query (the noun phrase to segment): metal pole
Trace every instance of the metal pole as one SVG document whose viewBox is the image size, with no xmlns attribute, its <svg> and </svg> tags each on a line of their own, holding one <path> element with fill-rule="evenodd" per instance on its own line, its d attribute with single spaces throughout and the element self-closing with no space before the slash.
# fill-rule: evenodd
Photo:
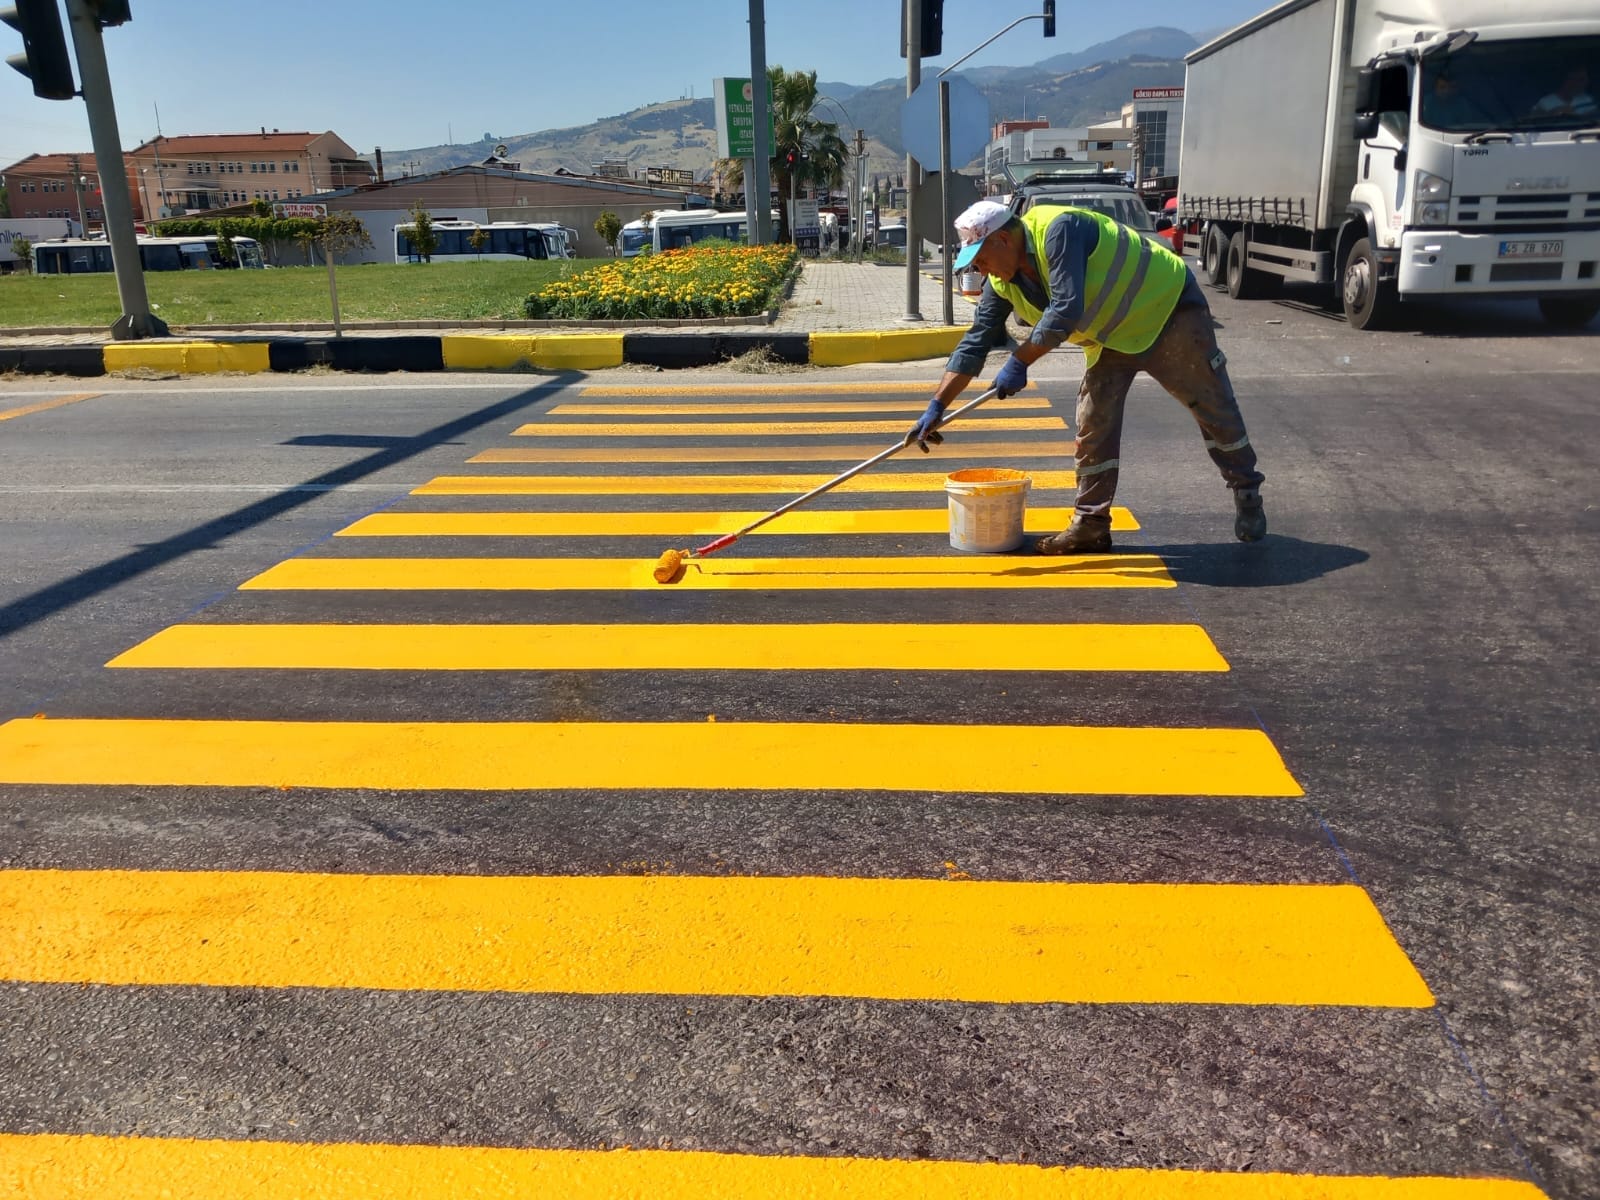
<svg viewBox="0 0 1600 1200">
<path fill-rule="evenodd" d="M 942 310 L 943 322 L 946 326 L 953 325 L 952 257 L 949 253 L 950 209 L 950 139 L 949 116 L 949 81 L 941 77 L 938 82 L 940 129 L 940 167 L 941 225 L 940 234 L 942 269 Z"/>
<path fill-rule="evenodd" d="M 114 339 L 122 340 L 169 335 L 166 324 L 151 314 L 134 229 L 131 200 L 100 27 L 86 0 L 66 0 L 97 168 L 102 184 L 104 225 L 111 251 L 123 314 L 110 326 Z"/>
<path fill-rule="evenodd" d="M 753 173 L 747 176 L 747 197 L 752 191 L 756 198 L 754 218 L 756 222 L 750 228 L 750 245 L 766 245 L 772 242 L 770 209 L 771 205 L 770 164 L 771 152 L 769 122 L 768 88 L 764 33 L 764 0 L 749 0 L 750 47 L 753 114 Z"/>
<path fill-rule="evenodd" d="M 906 310 L 902 321 L 923 321 L 919 306 L 920 239 L 915 223 L 915 203 L 920 165 L 908 152 L 906 156 Z M 921 6 L 919 0 L 904 0 L 907 32 L 907 99 L 913 95 L 920 83 L 921 31 Z"/>
<path fill-rule="evenodd" d="M 342 337 L 342 331 L 337 292 L 335 262 L 335 256 L 330 240 L 324 243 L 323 250 L 327 261 L 331 304 L 336 338 Z"/>
<path fill-rule="evenodd" d="M 71 159 L 72 185 L 76 195 L 80 229 L 80 236 L 87 237 L 88 230 L 83 198 L 83 187 L 80 157 L 74 154 Z"/>
</svg>

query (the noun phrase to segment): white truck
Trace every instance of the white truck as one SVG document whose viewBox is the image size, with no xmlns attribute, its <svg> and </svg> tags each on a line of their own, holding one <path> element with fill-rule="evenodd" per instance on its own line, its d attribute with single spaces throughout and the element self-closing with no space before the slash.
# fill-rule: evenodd
<svg viewBox="0 0 1600 1200">
<path fill-rule="evenodd" d="M 20 218 L 0 217 L 0 274 L 9 274 L 22 269 L 21 259 L 14 251 L 14 243 L 20 238 L 33 245 L 52 239 L 82 237 L 82 229 L 77 221 L 64 218 Z"/>
<path fill-rule="evenodd" d="M 1288 0 L 1188 54 L 1177 216 L 1206 277 L 1239 298 L 1264 297 L 1286 280 L 1335 284 L 1349 322 L 1360 330 L 1394 323 L 1401 301 L 1440 296 L 1521 296 L 1536 299 L 1547 322 L 1564 329 L 1585 327 L 1600 310 L 1600 7 L 1591 0 Z"/>
</svg>

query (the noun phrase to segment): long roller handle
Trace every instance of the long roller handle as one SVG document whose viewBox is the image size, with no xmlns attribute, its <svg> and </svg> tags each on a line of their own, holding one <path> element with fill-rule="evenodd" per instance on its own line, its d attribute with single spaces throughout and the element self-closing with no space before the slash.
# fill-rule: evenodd
<svg viewBox="0 0 1600 1200">
<path fill-rule="evenodd" d="M 864 471 L 904 450 L 909 443 L 904 441 L 893 445 L 733 533 L 725 535 L 691 552 L 692 557 L 701 557 L 715 552 L 732 544 L 740 538 L 791 510 L 833 489 Z M 940 429 L 995 396 L 996 389 L 991 388 L 969 402 L 943 415 L 933 429 Z"/>
</svg>

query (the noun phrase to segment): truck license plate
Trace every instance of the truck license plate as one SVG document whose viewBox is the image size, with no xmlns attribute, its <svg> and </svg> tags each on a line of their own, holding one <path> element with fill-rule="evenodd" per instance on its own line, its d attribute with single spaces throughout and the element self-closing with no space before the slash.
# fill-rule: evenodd
<svg viewBox="0 0 1600 1200">
<path fill-rule="evenodd" d="M 1563 254 L 1564 242 L 1560 240 L 1503 241 L 1499 243 L 1499 258 L 1542 258 L 1559 257 Z"/>
</svg>

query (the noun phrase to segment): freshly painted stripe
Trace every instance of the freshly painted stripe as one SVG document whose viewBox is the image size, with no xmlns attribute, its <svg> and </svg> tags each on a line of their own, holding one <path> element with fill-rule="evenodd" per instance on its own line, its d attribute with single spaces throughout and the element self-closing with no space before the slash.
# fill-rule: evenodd
<svg viewBox="0 0 1600 1200">
<path fill-rule="evenodd" d="M 1086 624 L 789 624 L 503 625 L 205 624 L 172 625 L 107 663 L 114 668 L 433 670 L 738 670 L 1143 671 L 1221 672 L 1229 667 L 1202 628 L 1196 625 Z"/>
<path fill-rule="evenodd" d="M 399 513 L 386 511 L 369 515 L 338 531 L 337 536 L 487 536 L 626 536 L 630 535 L 712 537 L 750 524 L 766 514 L 754 511 L 710 512 L 467 512 Z M 794 510 L 776 521 L 753 531 L 750 536 L 858 534 L 941 534 L 949 531 L 948 509 L 914 509 Z M 1025 523 L 1030 534 L 1052 532 L 1065 528 L 1074 513 L 1070 508 L 1026 509 Z M 1140 526 L 1128 510 L 1118 507 L 1112 511 L 1112 530 L 1135 531 Z"/>
<path fill-rule="evenodd" d="M 1430 1007 L 1434 999 L 1365 890 L 1356 884 L 1215 884 L 1007 882 L 936 879 L 647 875 L 585 876 L 370 875 L 272 872 L 80 870 L 0 870 L 0 914 L 29 936 L 0 941 L 0 977 L 11 981 L 149 986 L 296 987 L 596 994 L 791 995 L 978 1002 Z"/>
<path fill-rule="evenodd" d="M 72 394 L 33 404 L 0 411 L 0 421 L 5 421 L 60 407 L 85 400 L 95 398 L 103 393 L 92 393 Z"/>
<path fill-rule="evenodd" d="M 269 348 L 267 342 L 111 342 L 102 348 L 107 372 L 143 368 L 191 373 L 240 372 L 261 372 L 271 370 Z"/>
<path fill-rule="evenodd" d="M 440 340 L 444 364 L 450 369 L 493 369 L 527 365 L 559 370 L 589 370 L 617 366 L 623 362 L 623 335 L 619 333 L 573 333 L 560 334 L 521 335 L 517 334 L 443 335 Z"/>
<path fill-rule="evenodd" d="M 686 385 L 589 385 L 578 389 L 579 396 L 656 397 L 678 396 L 697 397 L 721 394 L 737 396 L 754 395 L 789 395 L 794 396 L 839 395 L 904 394 L 930 397 L 932 388 L 927 379 L 912 381 L 881 381 L 848 383 L 808 381 L 796 383 L 769 383 Z M 986 388 L 974 379 L 963 391 L 977 394 Z M 1036 391 L 1037 387 L 1030 383 L 1027 390 Z"/>
<path fill-rule="evenodd" d="M 499 790 L 548 789 L 821 789 L 1081 795 L 1297 796 L 1302 793 L 1270 740 L 1260 729 L 738 722 L 650 723 L 400 722 L 396 723 L 67 719 L 26 718 L 0 725 L 0 783 Z M 909 753 L 907 747 L 938 746 L 938 753 Z"/>
<path fill-rule="evenodd" d="M 833 475 L 805 473 L 775 474 L 594 475 L 510 475 L 440 476 L 412 490 L 414 495 L 662 495 L 803 493 L 831 480 Z M 867 472 L 841 484 L 836 492 L 921 492 L 944 495 L 946 472 Z M 1075 471 L 1029 471 L 1033 490 L 1075 487 Z"/>
<path fill-rule="evenodd" d="M 242 583 L 243 590 L 500 590 L 523 591 L 600 590 L 758 590 L 1169 588 L 1176 586 L 1160 558 L 1150 555 L 1126 554 L 1050 557 L 1006 555 L 951 555 L 945 556 L 764 558 L 713 557 L 688 563 L 679 581 L 666 586 L 653 580 L 654 559 L 496 558 L 292 558 Z"/>
<path fill-rule="evenodd" d="M 648 422 L 537 422 L 522 425 L 512 432 L 515 436 L 544 437 L 738 436 L 742 437 L 805 436 L 876 433 L 903 435 L 908 425 L 902 418 L 881 420 L 696 422 L 684 423 Z M 1062 430 L 1068 423 L 1059 416 L 1042 417 L 962 418 L 959 425 L 962 430 L 1012 432 L 1026 430 Z"/>
<path fill-rule="evenodd" d="M 365 1200 L 378 1195 L 390 1200 L 503 1200 L 512 1196 L 622 1197 L 647 1196 L 663 1200 L 767 1200 L 784 1197 L 842 1200 L 922 1200 L 934 1196 L 979 1200 L 1354 1200 L 1545 1200 L 1533 1184 L 1514 1179 L 1296 1174 L 1018 1164 L 627 1149 L 612 1150 L 211 1140 L 68 1134 L 0 1134 L 0 1189 L 29 1200 L 163 1200 L 175 1196 L 237 1200 Z"/>
<path fill-rule="evenodd" d="M 937 327 L 932 329 L 847 333 L 812 333 L 809 339 L 810 361 L 813 366 L 839 366 L 865 362 L 887 362 L 947 357 L 969 330 L 964 326 L 959 328 Z"/>
<path fill-rule="evenodd" d="M 854 463 L 876 455 L 886 447 L 881 443 L 847 443 L 830 445 L 736 446 L 564 447 L 492 448 L 465 460 L 469 463 L 540 463 L 579 462 L 621 463 L 712 462 L 788 462 L 792 461 Z M 1027 458 L 1038 462 L 1053 458 L 1072 458 L 1076 447 L 1073 441 L 985 442 L 980 440 L 945 446 L 945 454 L 959 454 L 961 462 L 995 458 Z"/>
<path fill-rule="evenodd" d="M 562 403 L 549 410 L 550 416 L 651 416 L 780 415 L 802 413 L 852 414 L 878 412 L 920 414 L 926 409 L 926 400 L 920 399 L 907 402 L 889 400 L 877 401 L 852 401 L 722 402 L 670 404 L 602 404 Z M 1042 398 L 995 399 L 985 403 L 984 411 L 1049 410 L 1050 400 Z"/>
</svg>

